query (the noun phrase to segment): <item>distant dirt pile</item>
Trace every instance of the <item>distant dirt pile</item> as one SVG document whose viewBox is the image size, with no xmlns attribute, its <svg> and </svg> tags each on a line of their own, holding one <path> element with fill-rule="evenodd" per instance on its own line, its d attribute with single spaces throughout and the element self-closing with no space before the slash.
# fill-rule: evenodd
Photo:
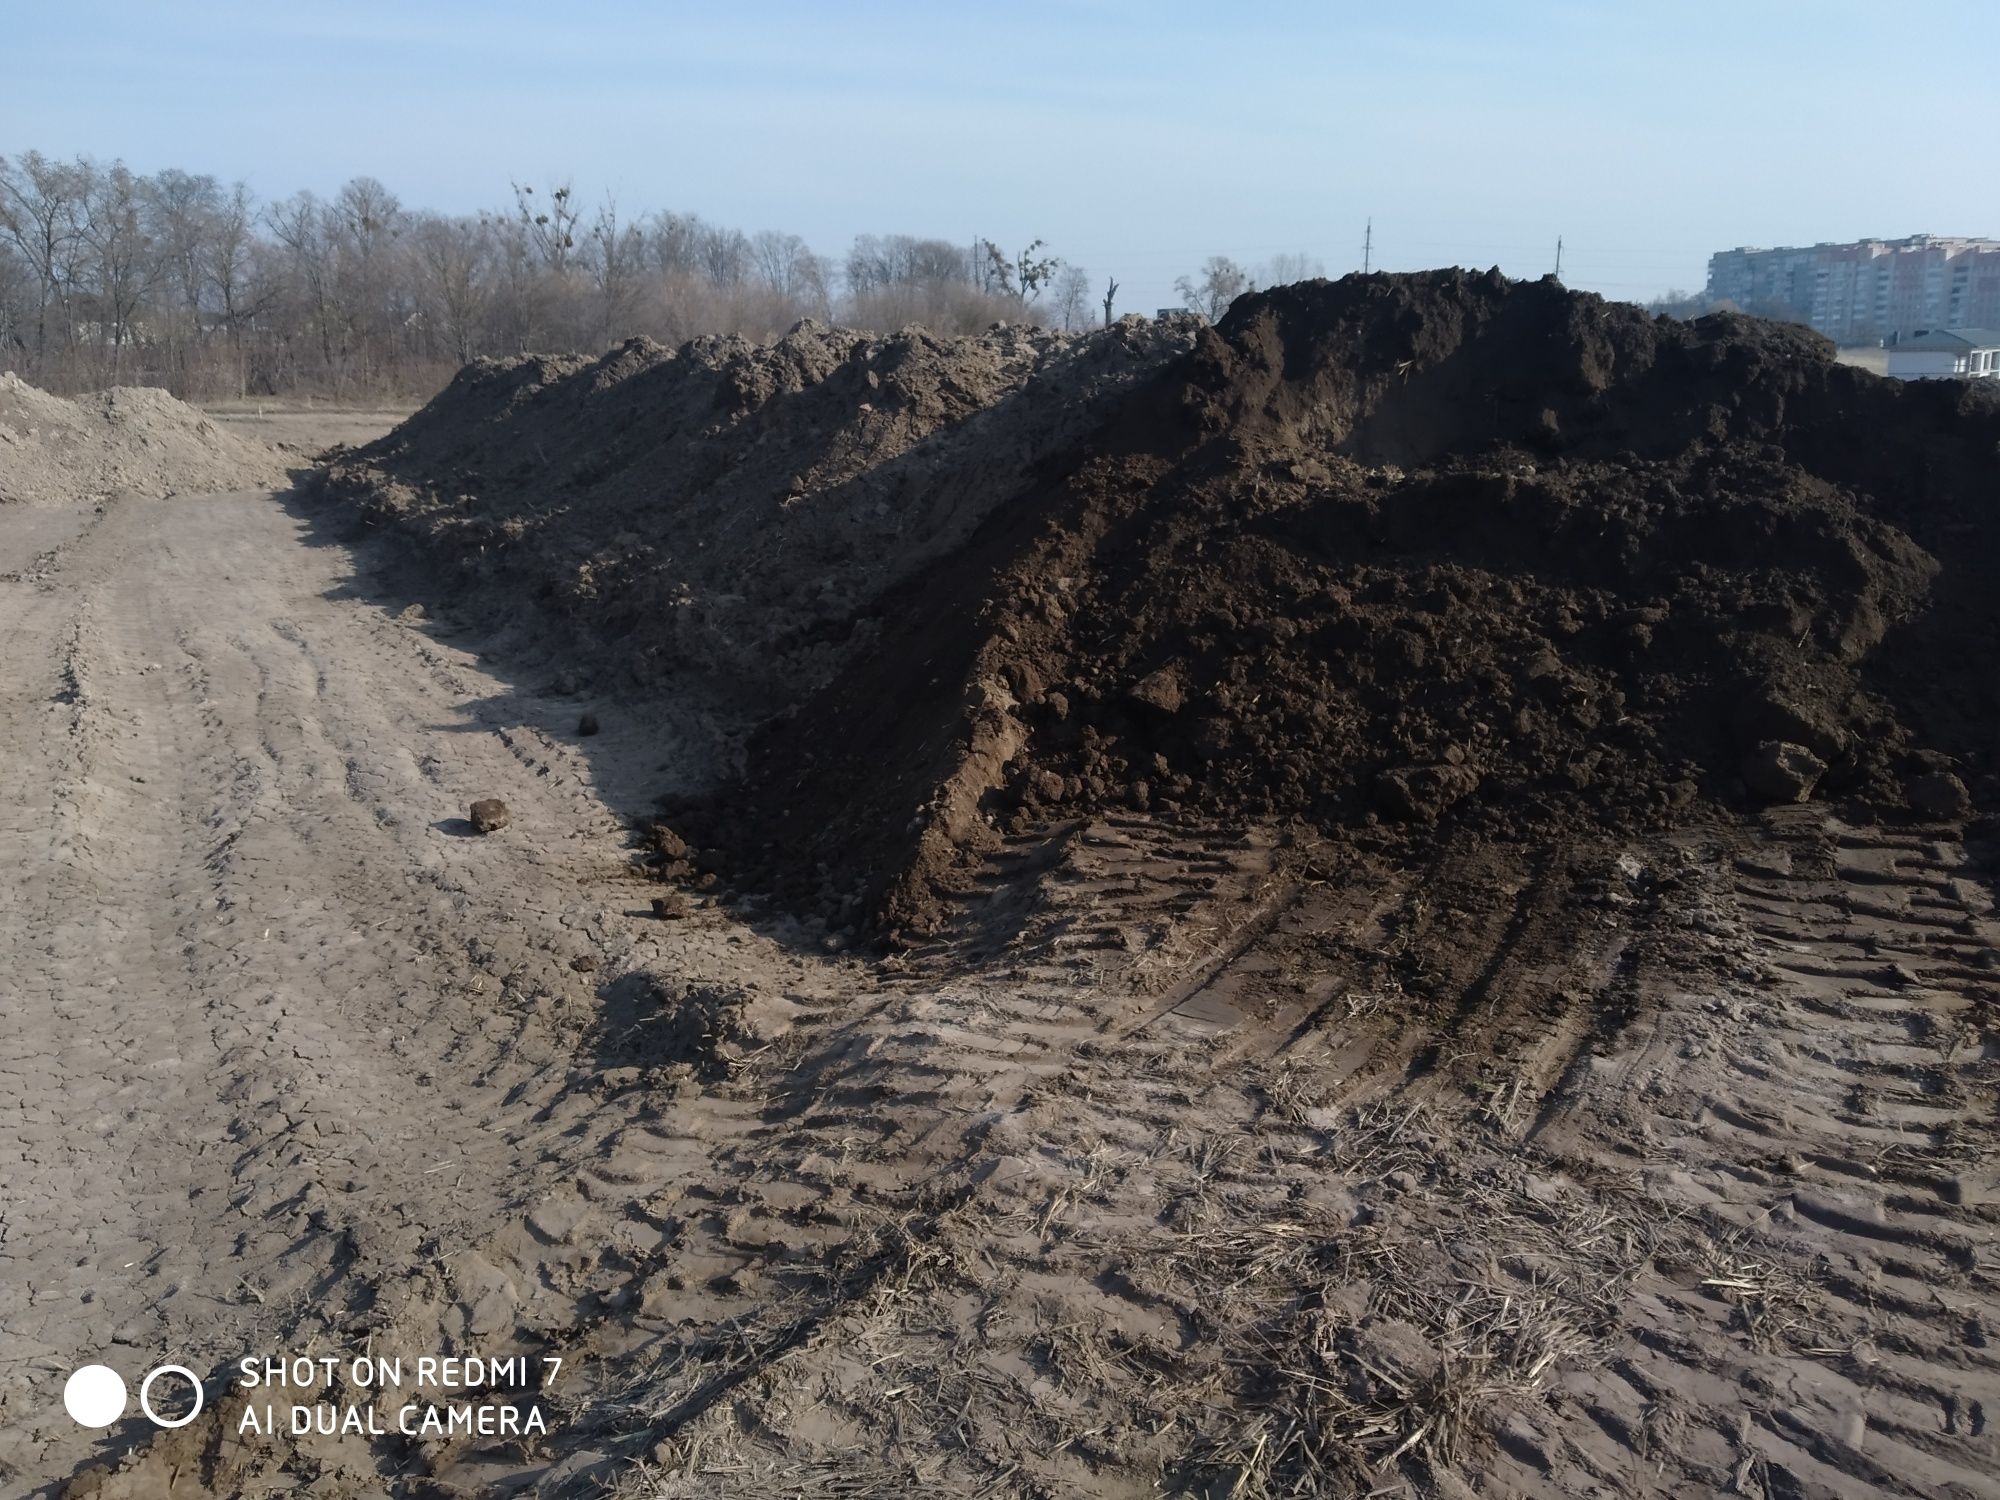
<svg viewBox="0 0 2000 1500">
<path fill-rule="evenodd" d="M 1247 297 L 1198 337 L 1129 325 L 1079 342 L 1011 332 L 963 343 L 804 331 L 774 347 L 629 348 L 598 364 L 480 367 L 334 485 L 492 575 L 532 582 L 605 643 L 685 674 L 741 671 L 758 689 L 736 701 L 760 720 L 739 783 L 673 810 L 691 844 L 724 851 L 734 875 L 852 924 L 910 937 L 939 927 L 961 872 L 1002 834 L 1114 804 L 1170 815 L 1302 818 L 1327 831 L 1474 826 L 1503 837 L 1659 825 L 1700 804 L 1854 797 L 1887 812 L 1957 818 L 1996 796 L 2000 401 L 1957 384 L 1898 385 L 1833 363 L 1831 346 L 1806 331 L 1731 317 L 1676 324 L 1555 285 L 1452 272 L 1310 283 Z"/>
<path fill-rule="evenodd" d="M 149 496 L 262 488 L 285 483 L 285 465 L 276 453 L 221 430 L 198 411 L 156 388 L 118 387 L 68 400 L 48 394 L 7 373 L 0 375 L 0 503 L 66 504 L 122 492 Z"/>
</svg>

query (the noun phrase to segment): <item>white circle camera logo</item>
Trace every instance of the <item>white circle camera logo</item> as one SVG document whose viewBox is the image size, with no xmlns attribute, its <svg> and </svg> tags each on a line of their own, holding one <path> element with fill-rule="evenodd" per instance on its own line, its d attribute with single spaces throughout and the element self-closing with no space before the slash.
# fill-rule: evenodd
<svg viewBox="0 0 2000 1500">
<path fill-rule="evenodd" d="M 123 1416 L 127 1403 L 127 1392 L 122 1377 L 106 1365 L 91 1364 L 79 1368 L 69 1377 L 64 1387 L 63 1400 L 67 1412 L 79 1425 L 90 1428 L 106 1428 Z"/>
<path fill-rule="evenodd" d="M 139 1388 L 139 1404 L 146 1417 L 160 1428 L 173 1429 L 188 1425 L 202 1412 L 205 1396 L 201 1382 L 189 1368 L 167 1363 L 148 1372 Z M 124 1416 L 128 1401 L 127 1387 L 118 1372 L 100 1363 L 80 1367 L 67 1379 L 62 1397 L 66 1411 L 81 1426 L 97 1429 L 108 1427 Z M 163 1376 L 180 1376 L 193 1391 L 193 1404 L 185 1414 L 170 1419 L 157 1413 L 152 1400 L 154 1384 Z"/>
</svg>

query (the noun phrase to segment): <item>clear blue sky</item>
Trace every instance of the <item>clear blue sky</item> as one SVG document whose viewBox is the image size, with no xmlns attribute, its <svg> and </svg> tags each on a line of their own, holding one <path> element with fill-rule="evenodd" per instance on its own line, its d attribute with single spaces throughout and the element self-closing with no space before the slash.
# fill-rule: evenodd
<svg viewBox="0 0 2000 1500">
<path fill-rule="evenodd" d="M 0 154 L 34 148 L 245 179 L 266 198 L 373 174 L 411 205 L 461 212 L 505 202 L 510 180 L 572 179 L 586 200 L 610 189 L 628 211 L 672 206 L 744 229 L 789 228 L 836 256 L 863 230 L 992 238 L 1009 247 L 1038 236 L 1068 260 L 1122 279 L 1124 311 L 1173 302 L 1172 279 L 1217 252 L 1251 263 L 1286 250 L 1320 257 L 1331 275 L 1358 267 L 1364 223 L 1372 216 L 1378 266 L 1497 265 L 1515 276 L 1547 272 L 1560 234 L 1568 283 L 1633 299 L 1699 283 L 1714 248 L 1925 232 L 2000 235 L 2000 11 L 1992 0 L 1628 3 L 1138 3 L 632 3 L 380 0 L 0 0 Z"/>
</svg>

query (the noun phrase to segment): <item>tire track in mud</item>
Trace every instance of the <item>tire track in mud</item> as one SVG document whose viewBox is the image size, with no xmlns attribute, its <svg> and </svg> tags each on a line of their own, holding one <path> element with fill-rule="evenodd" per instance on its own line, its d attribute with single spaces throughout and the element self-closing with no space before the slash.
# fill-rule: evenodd
<svg viewBox="0 0 2000 1500">
<path fill-rule="evenodd" d="M 1772 815 L 1761 835 L 1739 846 L 1704 927 L 1727 935 L 1731 974 L 1691 1010 L 1668 1004 L 1643 1042 L 1609 1050 L 1603 1069 L 1541 1143 L 1565 1165 L 1606 1158 L 1617 1131 L 1658 1214 L 1679 1217 L 1701 1231 L 1634 1288 L 1654 1308 L 1655 1325 L 1627 1333 L 1604 1378 L 1579 1372 L 1568 1382 L 1605 1433 L 1628 1431 L 1642 1414 L 1669 1412 L 1676 1430 L 1714 1436 L 1655 1456 L 1648 1487 L 1699 1492 L 1989 1495 L 2000 1491 L 1985 1415 L 2000 1389 L 1979 1333 L 1997 1309 L 1991 1262 L 1999 1217 L 1988 1198 L 1993 1140 L 1992 984 L 1962 960 L 1993 945 L 1991 895 L 1950 836 L 1849 828 L 1814 808 Z M 1617 1474 L 1616 1452 L 1570 1429 L 1541 1447 L 1557 1490 L 1575 1469 Z M 1640 974 L 1641 987 L 1669 997 L 1674 974 L 1654 960 Z M 1618 1096 L 1643 1100 L 1643 1119 L 1619 1108 Z"/>
<path fill-rule="evenodd" d="M 980 1494 L 1139 1493 L 1253 1485 L 1302 1495 L 1440 1488 L 1512 1493 L 1991 1494 L 1990 1227 L 1976 1144 L 1941 1131 L 1933 1099 L 1985 1130 L 1992 1047 L 1982 1027 L 1991 900 L 1955 845 L 1829 826 L 1810 810 L 1760 831 L 1717 830 L 1651 849 L 1578 850 L 1537 870 L 1487 849 L 1404 870 L 1292 850 L 1280 879 L 1271 844 L 1119 819 L 1017 844 L 970 896 L 962 937 L 985 957 L 973 973 L 942 948 L 884 967 L 880 990 L 795 996 L 790 1031 L 703 1081 L 685 1073 L 605 1079 L 643 1101 L 561 1188 L 480 1250 L 502 1277 L 537 1276 L 571 1319 L 543 1319 L 544 1337 L 591 1373 L 563 1407 L 573 1442 L 541 1456 L 506 1443 L 400 1460 L 460 1490 L 752 1495 L 819 1484 L 964 1484 Z M 1484 1372 L 1449 1443 L 1416 1411 L 1470 1370 Z"/>
<path fill-rule="evenodd" d="M 705 922 L 668 936 L 630 914 L 641 888 L 626 866 L 624 825 L 599 799 L 579 757 L 535 720 L 565 711 L 508 693 L 457 650 L 343 593 L 345 553 L 299 546 L 298 525 L 267 495 L 108 503 L 30 580 L 0 582 L 0 625 L 9 631 L 0 822 L 23 864 L 0 899 L 0 937 L 13 955 L 0 1051 L 9 1193 L 0 1214 L 0 1489 L 33 1489 L 97 1453 L 116 1458 L 151 1431 L 132 1417 L 94 1443 L 60 1412 L 62 1375 L 91 1358 L 139 1370 L 171 1357 L 204 1373 L 243 1354 L 405 1339 L 413 1352 L 531 1345 L 550 1313 L 542 1248 L 524 1234 L 518 1262 L 487 1257 L 496 1226 L 517 1225 L 640 1103 L 594 1087 L 598 988 L 672 951 L 683 972 L 721 976 L 772 962 Z M 467 801 L 497 791 L 516 811 L 510 835 L 481 841 L 459 830 Z M 161 1472 L 141 1461 L 102 1492 L 159 1493 Z M 180 1464 L 180 1493 L 213 1474 Z M 295 1454 L 256 1457 L 276 1477 Z"/>
<path fill-rule="evenodd" d="M 1991 1235 L 2000 1218 L 1987 1198 L 1993 1083 L 1983 955 L 1993 939 L 1988 887 L 1949 840 L 1841 828 L 1810 808 L 1763 829 L 1702 831 L 1653 847 L 1579 848 L 1554 861 L 1477 847 L 1406 869 L 1294 850 L 1280 879 L 1268 845 L 1122 819 L 1018 844 L 974 890 L 962 935 L 986 956 L 977 977 L 921 952 L 873 1012 L 802 1016 L 765 1088 L 684 1102 L 681 1119 L 732 1119 L 719 1176 L 685 1182 L 660 1209 L 661 1259 L 624 1283 L 658 1317 L 654 1365 L 627 1390 L 592 1471 L 639 1494 L 754 1494 L 867 1475 L 1008 1494 L 1198 1492 L 1379 1493 L 1994 1494 Z M 631 1349 L 632 1324 L 604 1324 L 599 1347 Z"/>
</svg>

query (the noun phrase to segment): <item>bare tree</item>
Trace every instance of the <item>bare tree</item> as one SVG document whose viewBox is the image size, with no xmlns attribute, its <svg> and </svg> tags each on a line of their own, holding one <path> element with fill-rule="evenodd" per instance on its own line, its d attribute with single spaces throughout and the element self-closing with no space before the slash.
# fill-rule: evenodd
<svg viewBox="0 0 2000 1500">
<path fill-rule="evenodd" d="M 411 240 L 423 278 L 433 323 L 441 331 L 453 360 L 463 365 L 477 352 L 479 328 L 490 300 L 487 274 L 490 258 L 490 229 L 483 220 L 424 215 L 416 221 Z"/>
<path fill-rule="evenodd" d="M 27 340 L 31 330 L 23 321 L 23 311 L 35 299 L 31 289 L 32 277 L 27 263 L 9 243 L 0 242 L 0 363 L 11 363 L 14 352 L 27 350 Z"/>
<path fill-rule="evenodd" d="M 334 279 L 334 262 L 324 204 L 308 189 L 270 206 L 265 219 L 282 251 L 283 297 L 293 305 L 289 322 L 297 331 L 296 338 L 316 344 L 323 369 L 332 374 L 339 368 L 338 302 Z M 285 364 L 296 365 L 296 353 Z"/>
<path fill-rule="evenodd" d="M 799 235 L 765 229 L 750 239 L 750 257 L 753 276 L 765 286 L 782 296 L 793 296 L 814 276 L 813 256 L 805 242 Z"/>
<path fill-rule="evenodd" d="M 570 184 L 565 182 L 548 190 L 540 201 L 536 201 L 534 187 L 517 183 L 513 185 L 517 218 L 525 233 L 526 242 L 544 266 L 559 275 L 564 272 L 576 245 L 576 230 L 581 216 Z"/>
<path fill-rule="evenodd" d="M 1324 263 L 1316 257 L 1300 252 L 1277 254 L 1259 268 L 1251 280 L 1250 287 L 1290 285 L 1294 283 L 1325 277 Z"/>
<path fill-rule="evenodd" d="M 518 215 L 490 215 L 483 220 L 489 234 L 492 254 L 493 312 L 492 334 L 495 348 L 523 352 L 545 342 L 541 333 L 545 323 L 543 266 L 529 224 Z"/>
<path fill-rule="evenodd" d="M 631 324 L 638 296 L 638 282 L 645 254 L 645 235 L 636 225 L 620 223 L 615 200 L 608 195 L 593 222 L 586 241 L 587 263 L 594 293 L 593 342 L 607 344 Z"/>
<path fill-rule="evenodd" d="M 712 285 L 722 288 L 735 288 L 748 278 L 752 259 L 749 239 L 740 231 L 704 225 L 696 241 L 696 249 L 699 265 Z"/>
<path fill-rule="evenodd" d="M 397 263 L 403 215 L 399 200 L 379 180 L 365 176 L 352 179 L 340 191 L 326 213 L 328 237 L 332 247 L 339 306 L 343 320 L 342 345 L 363 381 L 372 384 L 382 365 L 395 363 L 398 353 L 396 336 L 414 307 L 408 305 L 408 288 Z"/>
<path fill-rule="evenodd" d="M 204 335 L 203 301 L 208 285 L 209 242 L 222 201 L 219 185 L 211 178 L 168 168 L 142 185 L 147 225 L 159 259 L 160 276 L 177 300 L 170 317 L 162 319 L 161 335 L 169 365 L 185 379 Z"/>
<path fill-rule="evenodd" d="M 268 257 L 268 249 L 256 239 L 257 207 L 247 186 L 239 181 L 217 208 L 211 223 L 204 263 L 207 287 L 212 291 L 230 346 L 233 395 L 243 395 L 248 381 L 243 339 L 248 325 L 271 301 L 275 278 L 265 277 L 261 286 L 256 283 L 257 260 Z"/>
<path fill-rule="evenodd" d="M 1103 300 L 1103 306 L 1104 326 L 1110 327 L 1113 321 L 1113 313 L 1115 298 L 1120 284 L 1114 279 L 1108 279 L 1106 291 Z"/>
<path fill-rule="evenodd" d="M 58 162 L 32 152 L 0 163 L 0 346 L 11 365 L 51 388 L 75 389 L 107 378 L 160 381 L 184 396 L 308 390 L 333 394 L 420 394 L 435 389 L 458 364 L 487 352 L 589 350 L 640 332 L 675 341 L 709 331 L 773 337 L 805 315 L 885 330 L 920 324 L 943 333 L 974 331 L 997 320 L 1044 319 L 1079 328 L 1088 312 L 1087 280 L 1035 242 L 1011 256 L 988 244 L 900 234 L 858 237 L 840 268 L 815 253 L 799 236 L 771 229 L 752 236 L 683 212 L 659 212 L 632 220 L 610 199 L 586 217 L 572 188 L 514 185 L 511 203 L 470 218 L 408 211 L 380 180 L 357 176 L 328 200 L 305 191 L 263 206 L 244 188 L 173 168 L 142 179 L 118 163 Z"/>
<path fill-rule="evenodd" d="M 1053 293 L 1053 311 L 1065 330 L 1082 328 L 1089 317 L 1092 299 L 1089 275 L 1083 267 L 1066 264 L 1056 278 Z"/>
<path fill-rule="evenodd" d="M 0 234 L 16 247 L 28 265 L 36 283 L 35 353 L 45 358 L 49 349 L 51 312 L 66 311 L 71 287 L 66 275 L 82 242 L 83 200 L 86 178 L 81 164 L 61 163 L 29 150 L 12 169 L 0 158 Z M 67 344 L 70 335 L 65 325 L 61 340 Z"/>
<path fill-rule="evenodd" d="M 991 240 L 983 243 L 989 279 L 988 285 L 1002 294 L 1011 297 L 1024 308 L 1033 302 L 1051 282 L 1063 263 L 1057 256 L 1036 256 L 1045 243 L 1038 238 L 1010 259 Z"/>
<path fill-rule="evenodd" d="M 114 382 L 122 378 L 125 348 L 134 315 L 153 284 L 159 267 L 142 213 L 141 182 L 120 162 L 114 162 L 109 169 L 92 175 L 85 188 L 82 235 L 91 255 L 97 305 L 97 341 L 101 343 L 108 332 L 112 350 L 110 374 Z"/>
<path fill-rule="evenodd" d="M 667 275 L 689 274 L 697 271 L 699 258 L 696 248 L 705 227 L 697 216 L 670 212 L 654 214 L 646 226 L 647 257 L 656 270 Z"/>
<path fill-rule="evenodd" d="M 1216 321 L 1235 299 L 1250 288 L 1249 276 L 1236 262 L 1225 256 L 1211 256 L 1204 264 L 1198 277 L 1182 276 L 1176 280 L 1175 287 L 1189 307 L 1210 321 Z"/>
</svg>

